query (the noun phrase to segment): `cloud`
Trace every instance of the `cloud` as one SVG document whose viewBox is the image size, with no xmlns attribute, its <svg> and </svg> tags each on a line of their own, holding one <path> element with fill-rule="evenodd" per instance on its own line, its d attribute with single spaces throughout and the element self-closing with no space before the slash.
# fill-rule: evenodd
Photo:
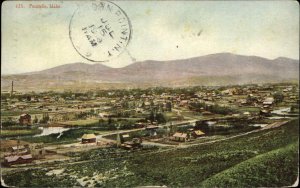
<svg viewBox="0 0 300 188">
<path fill-rule="evenodd" d="M 132 38 L 127 47 L 127 51 L 105 65 L 115 67 L 122 67 L 132 63 L 136 60 L 141 61 L 150 59 L 161 60 L 180 59 L 222 52 L 229 52 L 246 55 L 254 55 L 272 58 L 282 56 L 299 59 L 299 7 L 297 3 L 292 1 L 270 1 L 256 2 L 240 1 L 236 2 L 192 1 L 185 2 L 177 1 L 115 1 L 124 10 L 130 19 L 132 26 Z M 63 64 L 78 62 L 92 63 L 81 57 L 72 46 L 68 34 L 68 25 L 72 15 L 76 9 L 78 2 L 71 1 L 57 2 L 62 5 L 60 9 L 16 9 L 14 1 L 6 1 L 2 6 L 2 73 L 7 74 L 40 70 Z M 23 4 L 35 3 L 36 4 L 46 2 L 24 2 Z"/>
</svg>

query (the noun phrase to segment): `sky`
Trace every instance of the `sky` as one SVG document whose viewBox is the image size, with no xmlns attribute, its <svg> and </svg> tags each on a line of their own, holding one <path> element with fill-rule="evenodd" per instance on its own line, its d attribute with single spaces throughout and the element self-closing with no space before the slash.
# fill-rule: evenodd
<svg viewBox="0 0 300 188">
<path fill-rule="evenodd" d="M 295 1 L 113 1 L 127 14 L 132 26 L 132 37 L 124 53 L 104 64 L 111 67 L 124 67 L 136 61 L 155 60 L 166 60 L 183 59 L 217 53 L 228 52 L 243 55 L 253 55 L 273 59 L 280 57 L 299 59 L 299 4 Z M 83 3 L 90 3 L 81 1 L 55 1 L 61 8 L 30 8 L 28 4 L 39 5 L 43 4 L 48 5 L 54 2 L 41 1 L 29 2 L 7 1 L 2 4 L 2 18 L 1 33 L 2 37 L 1 60 L 1 74 L 12 74 L 43 70 L 65 64 L 80 62 L 94 64 L 81 56 L 73 47 L 69 37 L 69 24 L 74 11 Z M 23 4 L 24 8 L 15 8 L 19 4 Z"/>
</svg>

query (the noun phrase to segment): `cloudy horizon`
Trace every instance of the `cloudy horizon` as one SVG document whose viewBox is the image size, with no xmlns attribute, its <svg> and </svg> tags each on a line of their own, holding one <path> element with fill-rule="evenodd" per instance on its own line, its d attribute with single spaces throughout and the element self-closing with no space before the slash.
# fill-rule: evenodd
<svg viewBox="0 0 300 188">
<path fill-rule="evenodd" d="M 299 4 L 295 1 L 274 1 L 252 2 L 240 1 L 236 2 L 196 1 L 185 2 L 177 1 L 161 1 L 157 2 L 135 1 L 113 1 L 127 13 L 132 25 L 132 38 L 124 53 L 104 65 L 112 67 L 124 67 L 136 61 L 155 60 L 162 61 L 195 57 L 218 53 L 231 53 L 240 55 L 257 56 L 269 59 L 275 59 L 279 57 L 284 57 L 299 60 Z M 68 2 L 52 2 L 62 6 L 56 9 L 45 8 L 16 8 L 17 1 L 6 2 L 2 3 L 2 70 L 1 74 L 15 74 L 42 70 L 65 64 L 80 62 L 94 64 L 80 56 L 73 47 L 68 35 L 71 16 L 81 2 L 72 1 Z M 26 7 L 30 4 L 47 4 L 51 2 L 21 2 Z"/>
</svg>

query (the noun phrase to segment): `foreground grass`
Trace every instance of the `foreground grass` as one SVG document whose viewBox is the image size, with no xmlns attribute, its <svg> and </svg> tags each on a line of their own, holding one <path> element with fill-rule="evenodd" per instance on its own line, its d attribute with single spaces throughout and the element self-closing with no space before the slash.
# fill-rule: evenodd
<svg viewBox="0 0 300 188">
<path fill-rule="evenodd" d="M 207 187 L 246 187 L 250 185 L 257 187 L 261 186 L 274 187 L 291 185 L 295 182 L 295 178 L 298 171 L 297 162 L 298 164 L 298 154 L 297 149 L 300 143 L 296 142 L 285 147 L 262 154 L 241 163 L 218 174 L 217 174 L 203 182 L 202 186 Z"/>
<path fill-rule="evenodd" d="M 118 149 L 90 151 L 90 154 L 78 154 L 83 159 L 92 159 L 93 161 L 80 164 L 62 164 L 51 169 L 66 169 L 59 175 L 45 175 L 50 169 L 29 170 L 21 172 L 15 172 L 3 175 L 5 183 L 12 186 L 25 187 L 45 186 L 56 187 L 84 186 L 105 187 L 123 187 L 146 186 L 153 186 L 166 185 L 170 187 L 197 187 L 201 186 L 214 187 L 232 187 L 257 186 L 261 187 L 268 186 L 287 186 L 293 184 L 297 176 L 297 172 L 295 168 L 298 164 L 298 142 L 299 120 L 295 120 L 285 125 L 274 129 L 267 130 L 228 140 L 204 145 L 200 145 L 182 149 L 167 149 L 163 151 L 157 150 L 152 151 L 131 153 L 130 155 L 123 153 Z M 118 156 L 117 158 L 104 156 Z M 253 178 L 248 181 L 247 178 Z"/>
</svg>

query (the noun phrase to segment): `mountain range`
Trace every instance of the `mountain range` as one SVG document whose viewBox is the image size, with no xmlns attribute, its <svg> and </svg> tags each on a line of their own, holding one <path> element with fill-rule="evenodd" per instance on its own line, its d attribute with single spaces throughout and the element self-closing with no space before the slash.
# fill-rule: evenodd
<svg viewBox="0 0 300 188">
<path fill-rule="evenodd" d="M 298 81 L 299 77 L 299 60 L 282 57 L 271 60 L 262 57 L 237 55 L 229 53 L 218 53 L 209 55 L 179 60 L 161 61 L 148 60 L 134 63 L 128 66 L 121 68 L 113 68 L 100 64 L 71 63 L 40 71 L 11 75 L 1 75 L 1 90 L 9 90 L 13 79 L 15 88 L 21 90 L 44 90 L 85 89 L 100 88 L 98 89 L 117 88 L 150 87 L 155 86 L 180 87 L 200 85 L 221 85 L 236 84 L 259 83 Z"/>
</svg>

